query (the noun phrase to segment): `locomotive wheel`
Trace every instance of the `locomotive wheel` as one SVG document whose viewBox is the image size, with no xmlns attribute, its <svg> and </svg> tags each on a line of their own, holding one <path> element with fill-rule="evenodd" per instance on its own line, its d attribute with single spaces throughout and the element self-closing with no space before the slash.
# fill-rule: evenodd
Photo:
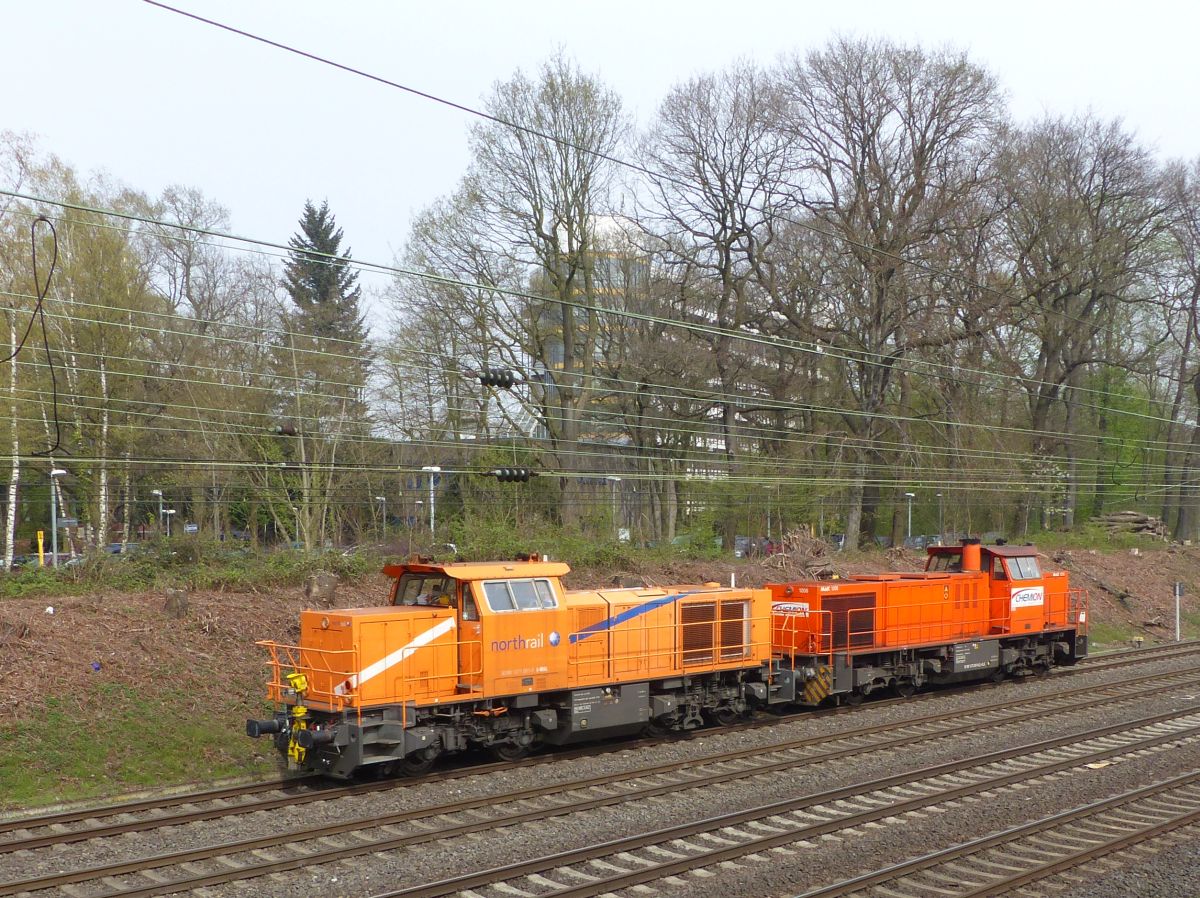
<svg viewBox="0 0 1200 898">
<path fill-rule="evenodd" d="M 844 697 L 843 701 L 848 706 L 855 707 L 861 705 L 864 697 L 861 693 L 856 692 L 852 692 Z"/>
<path fill-rule="evenodd" d="M 988 679 L 991 683 L 998 684 L 1004 681 L 1006 677 L 1006 673 L 1003 668 L 997 668 Z"/>
<path fill-rule="evenodd" d="M 418 752 L 395 762 L 395 770 L 401 775 L 410 777 L 421 776 L 429 772 L 438 757 L 436 753 L 427 757 L 424 752 Z"/>
<path fill-rule="evenodd" d="M 910 681 L 897 681 L 893 688 L 894 693 L 899 697 L 906 699 L 910 698 L 915 694 L 916 688 L 914 684 Z"/>
<path fill-rule="evenodd" d="M 656 739 L 662 739 L 667 737 L 672 734 L 671 728 L 666 724 L 655 719 L 651 719 L 646 725 L 643 731 L 646 737 Z"/>
<path fill-rule="evenodd" d="M 1033 665 L 1033 673 L 1035 677 L 1045 677 L 1049 675 L 1051 671 L 1051 666 L 1047 663 L 1042 663 L 1040 662 Z"/>
<path fill-rule="evenodd" d="M 516 745 L 512 743 L 497 743 L 489 746 L 489 752 L 496 761 L 511 762 L 517 761 L 526 757 L 529 753 L 529 748 L 525 746 Z"/>
<path fill-rule="evenodd" d="M 736 725 L 740 720 L 740 716 L 733 708 L 723 707 L 715 710 L 710 713 L 710 720 L 716 725 L 724 727 L 728 727 Z"/>
</svg>

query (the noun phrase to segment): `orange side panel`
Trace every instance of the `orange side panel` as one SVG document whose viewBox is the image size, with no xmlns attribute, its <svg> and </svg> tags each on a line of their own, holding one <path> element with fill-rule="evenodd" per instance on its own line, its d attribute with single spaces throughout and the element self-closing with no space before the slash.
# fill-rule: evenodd
<svg viewBox="0 0 1200 898">
<path fill-rule="evenodd" d="M 567 684 L 563 643 L 570 615 L 563 607 L 505 613 L 491 613 L 484 618 L 483 647 L 484 695 L 496 697 L 564 688 Z"/>
<path fill-rule="evenodd" d="M 610 635 L 608 631 L 599 629 L 609 617 L 609 605 L 597 596 L 590 596 L 586 598 L 576 597 L 568 610 L 568 623 L 566 639 L 568 687 L 573 688 L 612 681 L 612 666 L 610 656 Z"/>
<path fill-rule="evenodd" d="M 992 614 L 986 575 L 886 574 L 835 581 L 798 582 L 767 585 L 773 597 L 772 642 L 776 652 L 786 655 L 826 654 L 835 651 L 868 651 L 880 648 L 912 647 L 973 639 L 989 634 Z"/>
<path fill-rule="evenodd" d="M 569 663 L 572 686 L 598 685 L 669 677 L 704 671 L 758 666 L 770 657 L 769 626 L 770 594 L 763 590 L 740 590 L 693 586 L 673 586 L 658 590 L 614 590 L 591 594 L 574 593 L 569 596 L 572 616 Z"/>
<path fill-rule="evenodd" d="M 453 610 L 437 608 L 401 610 L 390 608 L 329 611 L 306 611 L 301 614 L 301 635 L 300 670 L 309 678 L 308 700 L 313 703 L 356 706 L 428 701 L 454 694 L 458 671 L 458 641 Z"/>
</svg>

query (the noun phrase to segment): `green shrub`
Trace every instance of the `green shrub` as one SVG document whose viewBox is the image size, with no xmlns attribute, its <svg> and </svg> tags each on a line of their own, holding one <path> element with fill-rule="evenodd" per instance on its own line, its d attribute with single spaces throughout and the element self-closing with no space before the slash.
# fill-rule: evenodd
<svg viewBox="0 0 1200 898">
<path fill-rule="evenodd" d="M 1034 543 L 1043 551 L 1059 549 L 1098 549 L 1105 550 L 1137 548 L 1146 549 L 1164 547 L 1168 544 L 1160 539 L 1145 535 L 1126 532 L 1113 532 L 1102 526 L 1086 523 L 1069 532 L 1051 531 L 1039 531 L 1028 534 L 1027 540 Z"/>
<path fill-rule="evenodd" d="M 288 549 L 254 553 L 243 547 L 231 548 L 221 543 L 185 538 L 172 540 L 157 540 L 139 544 L 126 554 L 97 553 L 86 556 L 81 562 L 57 569 L 30 567 L 0 578 L 0 597 L 49 596 L 73 595 L 104 589 L 134 592 L 176 586 L 197 589 L 224 589 L 235 591 L 274 586 L 297 586 L 316 570 L 328 570 L 345 580 L 356 581 L 379 570 L 383 561 L 378 555 L 361 552 L 324 551 L 311 553 Z"/>
</svg>

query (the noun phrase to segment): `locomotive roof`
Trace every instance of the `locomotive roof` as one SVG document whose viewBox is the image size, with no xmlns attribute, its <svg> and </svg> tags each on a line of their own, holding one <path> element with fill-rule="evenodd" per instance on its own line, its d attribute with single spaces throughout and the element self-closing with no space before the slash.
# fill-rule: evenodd
<svg viewBox="0 0 1200 898">
<path fill-rule="evenodd" d="M 1004 545 L 980 545 L 981 551 L 995 556 L 1010 557 L 1022 557 L 1035 556 L 1039 554 L 1037 548 L 1033 544 L 1016 546 L 1006 544 Z M 941 546 L 931 546 L 927 547 L 928 554 L 933 555 L 958 553 L 962 551 L 962 544 Z"/>
<path fill-rule="evenodd" d="M 982 550 L 991 554 L 1006 557 L 1031 556 L 1035 556 L 1039 554 L 1037 548 L 1032 544 L 1016 546 L 1012 545 L 994 546 L 981 546 Z"/>
<path fill-rule="evenodd" d="M 398 577 L 407 572 L 443 573 L 456 579 L 465 580 L 496 579 L 534 577 L 563 577 L 571 570 L 564 562 L 508 560 L 501 561 L 388 564 L 382 571 L 390 577 Z"/>
</svg>

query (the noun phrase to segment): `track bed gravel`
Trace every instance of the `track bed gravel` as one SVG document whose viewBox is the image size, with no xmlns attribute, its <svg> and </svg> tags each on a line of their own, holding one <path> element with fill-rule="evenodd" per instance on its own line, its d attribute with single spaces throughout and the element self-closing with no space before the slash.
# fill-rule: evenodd
<svg viewBox="0 0 1200 898">
<path fill-rule="evenodd" d="M 1055 898 L 1194 898 L 1200 891 L 1200 827 L 1193 826 L 1179 831 L 1171 838 L 1160 843 L 1163 847 L 1153 846 L 1111 861 L 1112 869 L 1106 864 L 1095 870 L 1080 871 L 1083 882 L 1055 893 Z"/>
<path fill-rule="evenodd" d="M 363 895 L 449 876 L 470 867 L 497 866 L 523 858 L 576 847 L 893 773 L 1169 710 L 1200 704 L 1200 686 L 1075 714 L 982 730 L 979 734 L 922 743 L 903 755 L 879 753 L 803 767 L 787 773 L 748 778 L 706 789 L 682 789 L 667 796 L 426 844 L 416 849 L 365 857 L 206 891 L 210 895 Z M 707 731 L 699 737 L 634 751 L 614 751 L 592 758 L 472 777 L 443 784 L 417 782 L 386 792 L 85 843 L 47 851 L 0 856 L 0 879 L 6 880 L 296 829 L 321 823 L 386 814 L 453 800 L 638 768 L 675 760 L 699 760 L 722 751 L 769 746 L 787 740 L 823 734 L 832 736 L 867 725 L 897 722 L 944 710 L 968 710 L 1001 701 L 1120 681 L 1142 674 L 1188 667 L 1196 660 L 1183 658 L 1146 664 L 1003 685 L 999 688 L 946 692 L 926 701 L 871 705 L 845 715 L 806 718 L 765 729 Z M 950 809 L 909 814 L 901 826 L 871 826 L 853 834 L 825 837 L 818 850 L 797 847 L 684 878 L 693 886 L 734 895 L 784 895 L 910 856 L 915 844 L 925 849 L 1053 812 L 1064 807 L 1200 765 L 1200 749 L 1150 753 L 1101 768 L 1057 775 L 1031 788 L 1006 789 L 987 801 L 965 801 Z"/>
</svg>

